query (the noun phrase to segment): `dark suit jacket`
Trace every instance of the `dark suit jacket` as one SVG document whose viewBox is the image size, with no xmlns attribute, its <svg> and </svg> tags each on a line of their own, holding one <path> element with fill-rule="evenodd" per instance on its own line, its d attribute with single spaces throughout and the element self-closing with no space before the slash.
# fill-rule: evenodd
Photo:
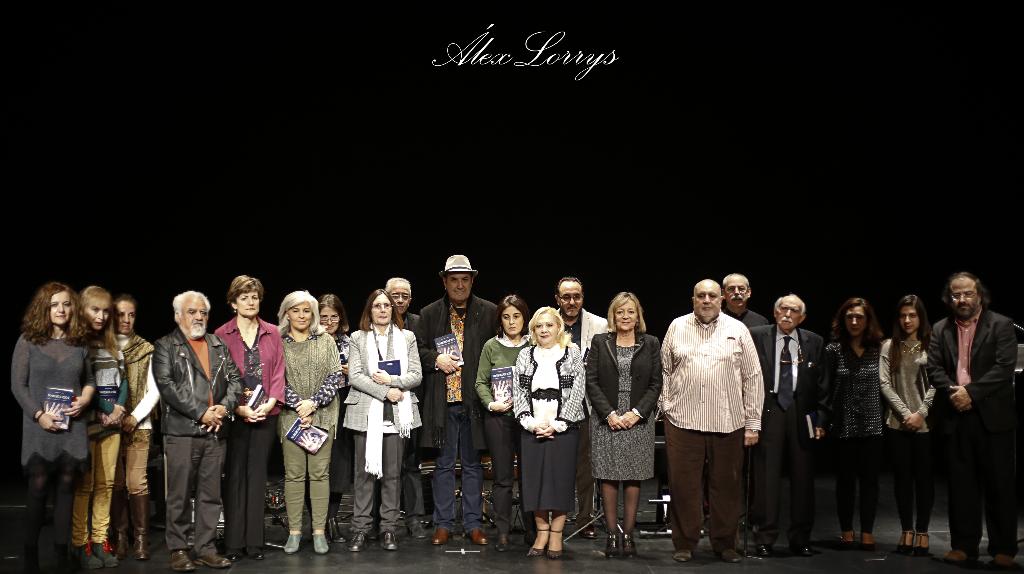
<svg viewBox="0 0 1024 574">
<path fill-rule="evenodd" d="M 972 408 L 978 411 L 985 429 L 992 433 L 1010 431 L 1016 428 L 1016 414 L 1013 383 L 1017 352 L 1016 338 L 1012 322 L 1009 318 L 986 309 L 980 316 L 971 349 L 971 383 L 966 387 L 972 401 Z M 933 414 L 944 422 L 946 434 L 954 432 L 958 413 L 949 400 L 950 387 L 955 386 L 959 347 L 957 325 L 955 319 L 945 318 L 935 324 L 929 346 L 927 370 L 932 386 L 937 389 Z"/>
<path fill-rule="evenodd" d="M 804 361 L 798 365 L 794 408 L 804 415 L 814 412 L 818 415 L 817 426 L 827 428 L 829 390 L 828 385 L 825 346 L 822 337 L 810 331 L 797 328 L 795 337 L 802 352 Z M 775 397 L 770 393 L 774 392 L 776 367 L 775 360 L 776 342 L 778 331 L 777 325 L 750 328 L 750 333 L 760 360 L 765 388 L 765 407 L 774 406 L 768 401 L 775 401 Z M 814 444 L 806 428 L 805 418 L 801 416 L 798 421 L 800 427 L 797 432 L 801 445 L 806 448 Z M 791 345 L 791 352 L 796 349 Z"/>
<path fill-rule="evenodd" d="M 586 366 L 586 379 L 587 393 L 594 411 L 603 424 L 607 424 L 606 420 L 608 416 L 618 405 L 619 372 L 615 347 L 615 333 L 594 334 Z M 630 370 L 632 384 L 631 389 L 629 407 L 637 409 L 643 417 L 638 424 L 646 424 L 652 417 L 662 386 L 662 374 L 660 344 L 657 338 L 648 334 L 638 336 L 639 347 L 633 357 Z"/>
<path fill-rule="evenodd" d="M 437 351 L 434 342 L 436 338 L 451 333 L 448 296 L 447 295 L 421 309 L 419 320 L 415 324 L 415 331 L 423 375 L 423 389 L 421 397 L 421 414 L 422 422 L 420 447 L 442 447 L 445 439 L 444 433 L 447 419 L 446 374 L 436 368 Z M 462 388 L 463 404 L 471 421 L 473 444 L 478 449 L 486 448 L 481 412 L 481 404 L 476 395 L 475 384 L 479 360 L 483 344 L 494 334 L 496 317 L 496 304 L 472 295 L 467 304 L 463 345 Z"/>
</svg>

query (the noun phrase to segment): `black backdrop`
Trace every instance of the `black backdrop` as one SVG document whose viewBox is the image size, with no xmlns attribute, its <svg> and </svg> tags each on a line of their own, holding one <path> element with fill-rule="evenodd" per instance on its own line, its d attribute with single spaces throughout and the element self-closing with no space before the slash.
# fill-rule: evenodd
<svg viewBox="0 0 1024 574">
<path fill-rule="evenodd" d="M 396 7 L 373 12 L 217 7 L 163 9 L 130 7 L 33 8 L 3 18 L 8 49 L 4 174 L 7 350 L 13 346 L 21 314 L 34 288 L 49 278 L 131 292 L 141 300 L 138 330 L 151 340 L 173 329 L 170 299 L 185 288 L 203 290 L 214 301 L 213 326 L 230 317 L 222 297 L 231 278 L 243 272 L 262 278 L 268 291 L 262 315 L 271 320 L 283 295 L 292 289 L 339 293 L 351 315 L 359 313 L 367 293 L 393 274 L 412 279 L 416 309 L 441 294 L 437 273 L 449 253 L 464 252 L 481 271 L 475 292 L 493 300 L 512 290 L 524 295 L 532 307 L 553 303 L 554 282 L 567 273 L 583 278 L 589 310 L 602 314 L 616 291 L 633 290 L 645 305 L 649 329 L 660 337 L 673 317 L 690 311 L 689 293 L 698 280 L 740 270 L 753 279 L 752 308 L 768 315 L 774 298 L 794 290 L 809 303 L 808 327 L 823 334 L 838 303 L 857 294 L 875 302 L 888 331 L 898 297 L 911 291 L 926 297 L 933 321 L 943 313 L 938 293 L 949 272 L 969 268 L 983 277 L 995 294 L 994 310 L 1024 317 L 1016 292 L 1019 238 L 1015 194 L 1021 187 L 1019 40 L 1006 14 L 934 8 L 927 12 L 893 6 L 849 9 L 741 7 L 651 11 L 611 4 L 555 14 L 550 8 L 524 7 L 498 15 L 460 8 Z M 579 67 L 433 66 L 451 41 L 465 46 L 491 24 L 491 51 L 528 59 L 523 41 L 534 31 L 533 47 L 558 30 L 567 33 L 557 52 L 615 53 L 618 60 L 574 81 Z M 6 428 L 18 436 L 18 416 L 10 416 Z"/>
</svg>

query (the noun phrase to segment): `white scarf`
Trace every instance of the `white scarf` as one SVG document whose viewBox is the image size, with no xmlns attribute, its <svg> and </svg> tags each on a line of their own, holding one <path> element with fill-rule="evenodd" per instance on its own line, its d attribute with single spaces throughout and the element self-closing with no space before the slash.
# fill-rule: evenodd
<svg viewBox="0 0 1024 574">
<path fill-rule="evenodd" d="M 378 478 L 383 476 L 382 459 L 384 402 L 372 397 L 367 416 L 367 435 L 365 453 L 365 471 Z M 413 417 L 409 391 L 403 391 L 401 400 L 393 407 L 394 425 L 402 438 L 408 438 L 412 427 Z M 391 340 L 393 360 L 398 360 L 400 365 L 400 376 L 407 374 L 408 364 L 408 352 L 404 335 L 402 330 L 395 330 L 393 323 L 388 330 Z M 367 334 L 365 348 L 369 373 L 377 371 L 375 359 L 380 356 L 387 357 L 387 349 L 380 349 L 379 356 L 375 330 L 372 325 L 370 330 Z"/>
</svg>

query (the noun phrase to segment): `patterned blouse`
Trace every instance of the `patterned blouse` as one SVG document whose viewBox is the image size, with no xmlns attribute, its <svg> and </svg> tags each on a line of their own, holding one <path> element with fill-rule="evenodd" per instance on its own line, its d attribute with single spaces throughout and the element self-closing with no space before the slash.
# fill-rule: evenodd
<svg viewBox="0 0 1024 574">
<path fill-rule="evenodd" d="M 833 432 L 840 438 L 856 438 L 881 436 L 883 431 L 883 422 L 879 367 L 880 359 L 880 346 L 865 348 L 863 355 L 859 357 L 848 348 L 843 346 L 838 342 L 831 342 L 825 349 L 831 365 L 830 386 L 832 390 Z"/>
</svg>

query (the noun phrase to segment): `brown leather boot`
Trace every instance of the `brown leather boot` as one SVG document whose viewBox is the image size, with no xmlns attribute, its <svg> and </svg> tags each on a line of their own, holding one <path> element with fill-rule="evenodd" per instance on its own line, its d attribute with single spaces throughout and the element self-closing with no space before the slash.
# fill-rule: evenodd
<svg viewBox="0 0 1024 574">
<path fill-rule="evenodd" d="M 115 544 L 115 555 L 119 561 L 126 558 L 130 542 L 129 536 L 130 528 L 128 505 L 128 497 L 127 490 L 114 489 L 111 500 L 110 521 L 113 532 L 111 537 Z"/>
<path fill-rule="evenodd" d="M 149 504 L 149 494 L 144 494 L 130 497 L 130 504 L 132 519 L 135 529 L 134 543 L 132 550 L 133 557 L 137 560 L 149 560 L 150 556 L 148 548 Z"/>
</svg>

